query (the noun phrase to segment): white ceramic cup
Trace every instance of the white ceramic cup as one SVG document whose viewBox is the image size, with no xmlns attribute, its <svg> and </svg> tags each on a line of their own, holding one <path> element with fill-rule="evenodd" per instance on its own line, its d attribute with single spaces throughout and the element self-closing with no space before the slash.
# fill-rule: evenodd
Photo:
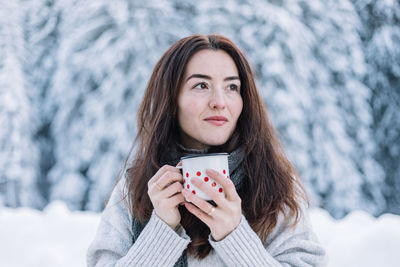
<svg viewBox="0 0 400 267">
<path fill-rule="evenodd" d="M 211 188 L 224 195 L 225 196 L 224 188 L 219 184 L 206 174 L 206 169 L 213 169 L 217 171 L 223 175 L 227 179 L 229 179 L 228 153 L 214 153 L 212 154 L 190 155 L 181 158 L 182 164 L 182 171 L 184 184 L 184 188 L 188 190 L 197 196 L 205 200 L 212 200 L 209 196 L 196 187 L 191 183 L 191 178 L 196 177 L 209 184 Z"/>
</svg>

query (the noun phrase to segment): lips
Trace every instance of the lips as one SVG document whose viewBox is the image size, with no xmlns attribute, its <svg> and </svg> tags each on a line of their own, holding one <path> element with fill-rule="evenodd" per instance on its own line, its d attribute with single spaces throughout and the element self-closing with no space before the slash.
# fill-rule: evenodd
<svg viewBox="0 0 400 267">
<path fill-rule="evenodd" d="M 221 126 L 225 124 L 225 123 L 229 121 L 228 120 L 226 117 L 222 116 L 213 116 L 209 117 L 205 119 L 204 120 L 212 124 L 217 126 Z"/>
</svg>

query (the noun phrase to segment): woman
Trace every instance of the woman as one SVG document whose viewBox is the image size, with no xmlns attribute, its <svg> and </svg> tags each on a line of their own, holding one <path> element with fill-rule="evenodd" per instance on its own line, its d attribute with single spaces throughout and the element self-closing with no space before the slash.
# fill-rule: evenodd
<svg viewBox="0 0 400 267">
<path fill-rule="evenodd" d="M 126 174 L 116 186 L 104 211 L 97 234 L 88 251 L 88 266 L 245 266 L 321 266 L 324 259 L 324 251 L 316 240 L 309 223 L 305 209 L 305 195 L 295 169 L 286 157 L 277 139 L 261 98 L 257 90 L 249 64 L 243 55 L 231 41 L 220 35 L 193 35 L 177 41 L 162 57 L 155 67 L 145 93 L 138 115 L 138 129 L 136 154 L 131 162 L 125 161 Z M 222 185 L 226 195 L 217 194 L 203 181 L 192 179 L 192 183 L 213 198 L 212 202 L 206 202 L 182 187 L 183 179 L 180 170 L 176 167 L 181 157 L 192 153 L 229 152 L 230 179 L 224 179 L 216 171 L 208 170 L 208 175 Z"/>
</svg>

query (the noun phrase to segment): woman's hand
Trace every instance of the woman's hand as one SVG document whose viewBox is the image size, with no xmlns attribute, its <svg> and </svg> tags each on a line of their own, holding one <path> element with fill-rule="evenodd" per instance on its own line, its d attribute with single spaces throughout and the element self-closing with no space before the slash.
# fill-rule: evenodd
<svg viewBox="0 0 400 267">
<path fill-rule="evenodd" d="M 182 175 L 179 169 L 169 165 L 165 165 L 159 169 L 155 175 L 149 180 L 148 185 L 148 194 L 153 205 L 155 212 L 159 218 L 168 224 L 174 231 L 180 222 L 181 216 L 177 206 L 181 203 L 184 203 L 184 198 L 181 192 L 183 189 L 182 183 L 183 179 Z"/>
<path fill-rule="evenodd" d="M 233 182 L 214 170 L 207 169 L 206 173 L 213 179 L 220 184 L 225 192 L 225 197 L 214 188 L 208 184 L 197 178 L 191 178 L 192 184 L 208 195 L 217 204 L 217 208 L 206 201 L 198 197 L 185 189 L 182 192 L 186 199 L 192 203 L 185 202 L 185 207 L 193 214 L 205 223 L 210 228 L 212 237 L 217 241 L 221 240 L 233 231 L 239 224 L 241 220 L 241 200 L 235 189 Z"/>
</svg>

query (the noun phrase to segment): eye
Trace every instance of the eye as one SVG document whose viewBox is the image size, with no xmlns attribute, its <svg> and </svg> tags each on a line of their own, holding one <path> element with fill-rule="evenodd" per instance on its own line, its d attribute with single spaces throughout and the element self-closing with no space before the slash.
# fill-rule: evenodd
<svg viewBox="0 0 400 267">
<path fill-rule="evenodd" d="M 229 86 L 229 90 L 232 91 L 239 91 L 239 86 L 235 84 L 230 84 Z"/>
<path fill-rule="evenodd" d="M 195 88 L 200 89 L 207 89 L 208 87 L 208 85 L 204 82 L 202 82 L 197 84 L 193 87 Z"/>
</svg>

